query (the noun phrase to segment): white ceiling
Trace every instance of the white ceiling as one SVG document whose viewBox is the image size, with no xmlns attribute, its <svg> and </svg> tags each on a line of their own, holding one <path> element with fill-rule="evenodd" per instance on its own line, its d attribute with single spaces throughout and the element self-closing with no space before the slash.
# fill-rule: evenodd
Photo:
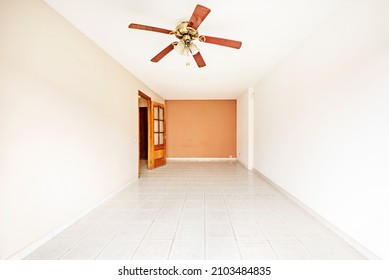
<svg viewBox="0 0 389 280">
<path fill-rule="evenodd" d="M 193 0 L 66 0 L 45 0 L 48 4 L 144 83 L 165 99 L 235 99 L 250 87 L 256 85 L 263 77 L 338 9 L 346 0 L 241 0 L 237 1 Z M 151 58 L 176 39 L 173 35 L 130 29 L 128 27 L 129 23 L 136 23 L 173 30 L 177 24 L 190 18 L 197 3 L 212 9 L 210 13 L 198 29 L 200 34 L 242 41 L 242 48 L 238 50 L 210 44 L 196 43 L 200 49 L 207 66 L 199 69 L 194 61 L 190 56 L 191 66 L 185 66 L 186 58 L 173 51 L 157 63 L 150 62 Z"/>
</svg>

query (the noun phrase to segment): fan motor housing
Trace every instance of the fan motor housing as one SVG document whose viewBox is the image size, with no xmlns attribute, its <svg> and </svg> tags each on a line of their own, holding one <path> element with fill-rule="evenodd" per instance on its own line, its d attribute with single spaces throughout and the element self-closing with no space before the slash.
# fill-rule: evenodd
<svg viewBox="0 0 389 280">
<path fill-rule="evenodd" d="M 177 39 L 181 40 L 185 43 L 187 44 L 191 42 L 190 41 L 197 39 L 198 39 L 199 36 L 198 31 L 193 28 L 189 27 L 188 26 L 188 22 L 186 21 L 178 24 L 174 33 Z"/>
</svg>

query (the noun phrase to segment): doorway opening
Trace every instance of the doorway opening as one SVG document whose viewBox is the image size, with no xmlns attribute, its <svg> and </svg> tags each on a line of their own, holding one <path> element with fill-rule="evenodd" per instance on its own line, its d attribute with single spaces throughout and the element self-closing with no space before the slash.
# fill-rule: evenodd
<svg viewBox="0 0 389 280">
<path fill-rule="evenodd" d="M 139 136 L 138 141 L 139 145 L 138 150 L 138 178 L 140 177 L 142 169 L 152 169 L 166 165 L 166 128 L 165 105 L 157 102 L 152 102 L 151 98 L 140 91 L 138 91 L 138 107 L 139 117 L 138 130 Z"/>
<path fill-rule="evenodd" d="M 140 177 L 141 171 L 150 167 L 150 133 L 151 135 L 150 128 L 151 130 L 150 123 L 151 102 L 151 98 L 139 91 L 138 94 L 138 100 L 139 122 L 139 152 L 138 173 L 138 177 Z"/>
</svg>

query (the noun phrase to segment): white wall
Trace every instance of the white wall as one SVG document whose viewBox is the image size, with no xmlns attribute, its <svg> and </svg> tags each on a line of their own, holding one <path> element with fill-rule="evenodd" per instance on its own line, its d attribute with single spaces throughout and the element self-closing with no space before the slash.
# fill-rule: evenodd
<svg viewBox="0 0 389 280">
<path fill-rule="evenodd" d="M 138 89 L 160 102 L 164 101 L 123 68 L 44 3 L 37 0 L 25 1 L 1 1 L 0 14 L 0 225 L 0 259 L 10 257 L 59 226 L 91 207 L 132 180 L 137 178 L 138 156 Z"/>
<path fill-rule="evenodd" d="M 381 0 L 352 0 L 324 25 L 263 80 L 255 88 L 256 96 L 255 105 L 254 168 L 262 173 L 365 247 L 382 258 L 389 259 L 389 202 L 389 144 L 389 1 Z"/>
<path fill-rule="evenodd" d="M 248 169 L 248 162 L 249 154 L 248 156 L 249 148 L 248 123 L 249 115 L 248 117 L 249 99 L 249 94 L 250 93 L 246 92 L 240 96 L 237 100 L 237 157 L 238 161 L 242 163 Z"/>
<path fill-rule="evenodd" d="M 255 93 L 253 87 L 249 87 L 245 93 L 238 97 L 237 102 L 237 157 L 238 161 L 248 169 L 252 169 L 253 165 L 253 151 L 254 115 L 254 101 Z"/>
</svg>

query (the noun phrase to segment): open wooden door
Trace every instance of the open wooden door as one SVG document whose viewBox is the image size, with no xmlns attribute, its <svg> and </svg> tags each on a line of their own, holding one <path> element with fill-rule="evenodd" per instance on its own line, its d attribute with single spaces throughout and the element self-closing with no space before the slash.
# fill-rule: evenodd
<svg viewBox="0 0 389 280">
<path fill-rule="evenodd" d="M 165 106 L 162 104 L 153 101 L 151 110 L 152 116 L 152 132 L 153 130 L 151 143 L 152 161 L 151 168 L 156 168 L 162 166 L 166 164 L 166 133 Z"/>
</svg>

